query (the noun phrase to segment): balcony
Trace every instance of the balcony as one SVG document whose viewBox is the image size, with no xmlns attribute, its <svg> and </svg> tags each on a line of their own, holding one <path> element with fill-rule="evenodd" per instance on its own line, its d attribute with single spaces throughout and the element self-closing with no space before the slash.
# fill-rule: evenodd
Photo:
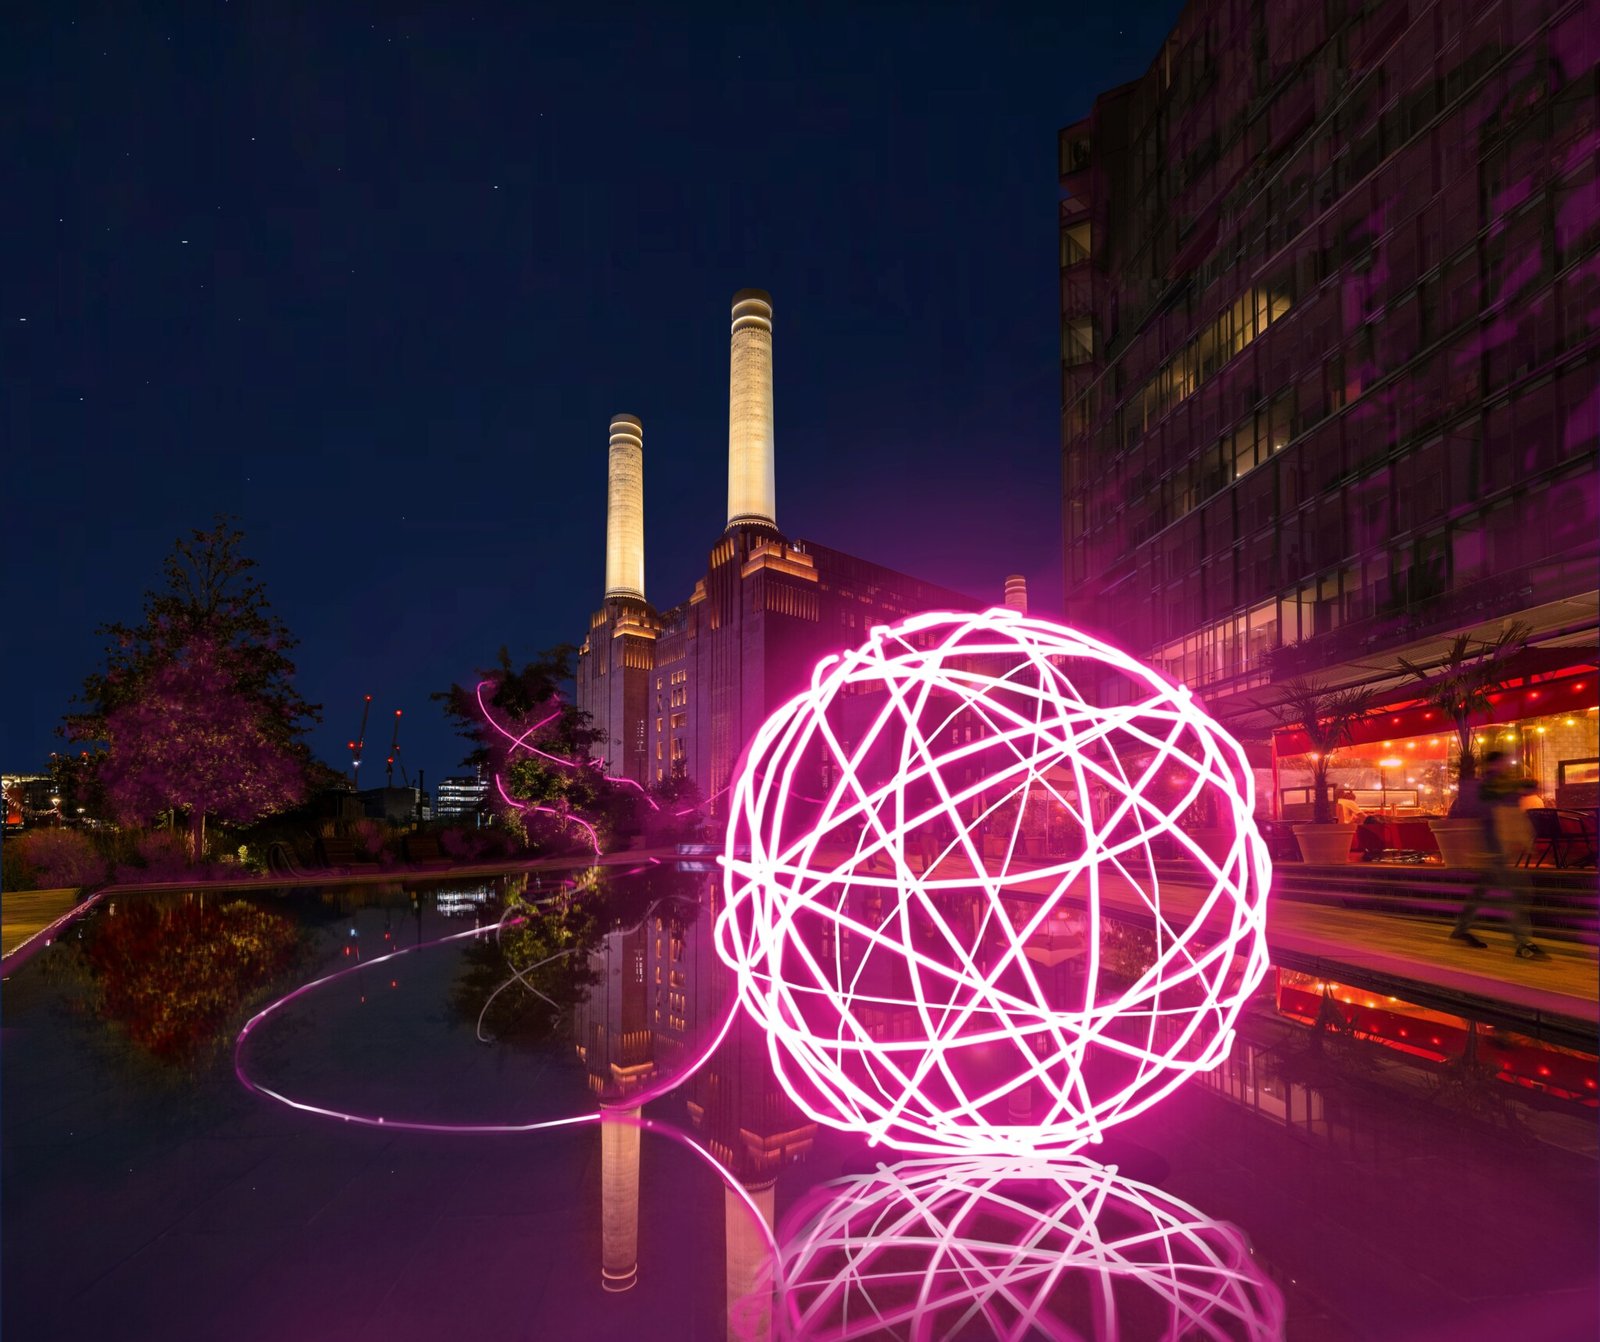
<svg viewBox="0 0 1600 1342">
<path fill-rule="evenodd" d="M 1058 138 L 1058 168 L 1061 187 L 1076 197 L 1086 198 L 1088 182 L 1087 175 L 1092 163 L 1091 140 L 1088 123 L 1079 123 L 1060 132 Z"/>
</svg>

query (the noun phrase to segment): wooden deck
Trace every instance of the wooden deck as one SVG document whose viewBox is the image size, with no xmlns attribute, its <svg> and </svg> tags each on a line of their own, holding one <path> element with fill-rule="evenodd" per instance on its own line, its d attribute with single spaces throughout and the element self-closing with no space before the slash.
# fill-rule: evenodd
<svg viewBox="0 0 1600 1342">
<path fill-rule="evenodd" d="M 0 955 L 9 955 L 11 951 L 72 908 L 78 894 L 74 888 L 36 891 L 7 892 L 0 896 Z"/>
</svg>

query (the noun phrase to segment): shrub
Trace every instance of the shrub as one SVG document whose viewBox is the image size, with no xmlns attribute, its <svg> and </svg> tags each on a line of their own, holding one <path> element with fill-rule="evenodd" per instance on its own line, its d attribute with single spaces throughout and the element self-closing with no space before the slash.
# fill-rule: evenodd
<svg viewBox="0 0 1600 1342">
<path fill-rule="evenodd" d="M 0 892 L 18 891 L 34 888 L 34 878 L 31 870 L 23 860 L 19 836 L 4 840 L 0 848 Z"/>
<path fill-rule="evenodd" d="M 496 861 L 522 855 L 523 847 L 516 836 L 497 825 L 483 828 L 451 827 L 437 831 L 441 851 L 453 860 L 464 863 L 469 862 Z"/>
<path fill-rule="evenodd" d="M 119 869 L 119 875 L 150 881 L 179 881 L 196 874 L 189 860 L 187 836 L 174 830 L 159 829 L 137 834 L 134 840 L 134 861 L 126 867 Z"/>
<path fill-rule="evenodd" d="M 32 876 L 32 888 L 86 887 L 102 882 L 108 874 L 108 864 L 90 837 L 80 831 L 68 829 L 47 829 L 26 834 L 15 841 L 21 864 Z"/>
<path fill-rule="evenodd" d="M 349 837 L 353 840 L 356 851 L 363 858 L 375 860 L 383 858 L 390 835 L 390 828 L 382 821 L 369 817 L 354 821 L 349 828 Z"/>
</svg>

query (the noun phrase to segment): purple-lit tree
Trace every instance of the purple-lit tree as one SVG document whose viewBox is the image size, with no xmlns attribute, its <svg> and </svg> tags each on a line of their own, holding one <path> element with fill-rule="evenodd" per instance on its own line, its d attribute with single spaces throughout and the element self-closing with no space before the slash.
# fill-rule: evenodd
<svg viewBox="0 0 1600 1342">
<path fill-rule="evenodd" d="M 297 642 L 271 608 L 254 561 L 243 553 L 243 534 L 229 519 L 219 516 L 210 530 L 195 530 L 175 544 L 163 567 L 163 584 L 145 592 L 143 618 L 138 624 L 110 623 L 97 630 L 108 638 L 105 667 L 89 675 L 78 698 L 79 710 L 68 716 L 62 734 L 93 747 L 107 741 L 110 715 L 145 702 L 150 680 L 203 644 L 209 663 L 256 713 L 253 719 L 259 732 L 286 751 L 301 772 L 315 769 L 302 732 L 321 718 L 318 706 L 307 703 L 294 687 L 295 666 L 289 655 Z M 93 815 L 123 810 L 112 798 L 102 798 L 99 775 L 109 756 L 96 748 L 75 759 L 63 756 L 62 765 L 72 767 L 72 800 Z"/>
<path fill-rule="evenodd" d="M 238 684 L 215 644 L 202 636 L 141 676 L 138 691 L 104 716 L 103 729 L 109 748 L 100 774 L 118 818 L 131 823 L 147 823 L 169 808 L 188 811 L 193 858 L 200 859 L 206 815 L 234 822 L 250 821 L 298 802 L 304 794 L 304 766 L 276 729 L 272 710 Z"/>
</svg>

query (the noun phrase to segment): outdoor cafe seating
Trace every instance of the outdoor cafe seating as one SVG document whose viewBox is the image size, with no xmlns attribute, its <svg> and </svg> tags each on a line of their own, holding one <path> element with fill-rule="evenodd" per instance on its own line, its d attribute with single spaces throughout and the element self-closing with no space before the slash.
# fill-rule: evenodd
<svg viewBox="0 0 1600 1342">
<path fill-rule="evenodd" d="M 1526 811 L 1534 833 L 1532 844 L 1519 860 L 1518 865 L 1536 868 L 1548 864 L 1557 868 L 1595 867 L 1597 854 L 1596 815 L 1594 811 L 1541 807 Z"/>
</svg>

